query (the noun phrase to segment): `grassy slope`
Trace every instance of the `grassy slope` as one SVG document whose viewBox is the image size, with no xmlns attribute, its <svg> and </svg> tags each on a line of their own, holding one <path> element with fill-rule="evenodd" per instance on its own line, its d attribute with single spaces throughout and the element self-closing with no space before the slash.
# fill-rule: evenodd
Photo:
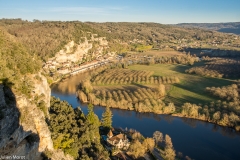
<svg viewBox="0 0 240 160">
<path fill-rule="evenodd" d="M 165 100 L 167 101 L 165 102 L 174 102 L 174 104 L 179 106 L 180 105 L 186 102 L 194 103 L 197 104 L 201 103 L 204 104 L 208 102 L 216 100 L 215 98 L 205 92 L 205 87 L 217 86 L 215 87 L 228 85 L 232 83 L 231 80 L 227 79 L 223 79 L 204 77 L 199 76 L 195 75 L 186 74 L 184 71 L 192 66 L 179 65 L 165 64 L 156 64 L 148 66 L 144 65 L 134 65 L 129 67 L 129 69 L 138 70 L 145 70 L 154 71 L 154 75 L 163 76 L 178 76 L 181 82 L 180 83 L 167 86 L 168 90 L 168 95 Z M 195 65 L 201 65 L 201 63 L 199 63 Z"/>
</svg>

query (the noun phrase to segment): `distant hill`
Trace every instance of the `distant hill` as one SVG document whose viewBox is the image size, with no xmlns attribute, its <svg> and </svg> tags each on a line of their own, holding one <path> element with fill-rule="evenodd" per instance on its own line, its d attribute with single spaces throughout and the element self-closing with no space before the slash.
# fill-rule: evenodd
<svg viewBox="0 0 240 160">
<path fill-rule="evenodd" d="M 108 48 L 104 48 L 103 53 L 115 52 L 120 53 L 131 51 L 135 51 L 142 52 L 150 49 L 167 51 L 180 50 L 187 48 L 221 49 L 228 50 L 240 50 L 240 38 L 239 36 L 227 34 L 215 31 L 216 30 L 221 29 L 213 26 L 214 30 L 208 30 L 194 27 L 188 28 L 175 25 L 165 25 L 157 23 L 145 23 L 123 22 L 116 23 L 111 22 L 103 23 L 74 21 L 63 22 L 59 21 L 43 21 L 35 20 L 32 22 L 19 19 L 0 19 L 0 27 L 6 31 L 11 37 L 21 43 L 28 53 L 36 56 L 43 61 L 47 61 L 49 57 L 54 57 L 56 53 L 63 49 L 65 45 L 72 41 L 81 44 L 85 36 L 89 41 L 93 35 L 97 35 L 99 37 L 105 37 L 108 42 Z M 93 53 L 99 44 L 95 43 L 93 46 L 93 50 L 89 50 L 89 54 Z"/>
<path fill-rule="evenodd" d="M 232 33 L 240 35 L 240 22 L 230 22 L 228 23 L 183 23 L 177 24 L 177 26 L 190 28 L 194 27 L 195 28 L 208 29 L 217 31 L 227 33 Z"/>
</svg>

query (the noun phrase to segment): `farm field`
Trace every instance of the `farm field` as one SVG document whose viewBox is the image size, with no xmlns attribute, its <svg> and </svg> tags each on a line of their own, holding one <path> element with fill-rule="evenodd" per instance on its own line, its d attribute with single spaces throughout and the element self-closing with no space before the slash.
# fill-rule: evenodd
<svg viewBox="0 0 240 160">
<path fill-rule="evenodd" d="M 200 103 L 205 104 L 206 102 L 210 102 L 216 100 L 218 100 L 212 96 L 205 91 L 205 88 L 214 86 L 217 87 L 224 86 L 232 84 L 232 80 L 228 79 L 217 78 L 203 77 L 197 75 L 193 75 L 185 73 L 185 70 L 191 68 L 192 66 L 180 65 L 174 64 L 156 64 L 154 65 L 149 65 L 151 66 L 143 65 L 137 65 L 129 66 L 128 68 L 132 70 L 142 70 L 153 71 L 155 76 L 175 76 L 179 78 L 180 82 L 180 83 L 166 85 L 167 93 L 167 95 L 165 99 L 166 102 L 172 102 L 177 106 L 179 106 L 186 102 L 188 102 L 198 104 Z M 203 64 L 201 63 L 195 63 L 197 64 L 193 66 L 201 66 Z"/>
<path fill-rule="evenodd" d="M 85 103 L 89 102 L 94 105 L 107 106 L 115 108 L 130 110 L 134 110 L 138 112 L 152 112 L 158 114 L 173 114 L 171 115 L 198 119 L 214 123 L 224 126 L 237 127 L 236 121 L 240 110 L 239 104 L 238 89 L 239 84 L 237 79 L 222 78 L 216 77 L 209 73 L 203 75 L 186 73 L 186 71 L 194 67 L 202 67 L 206 65 L 206 61 L 196 62 L 192 65 L 183 60 L 184 64 L 169 63 L 172 61 L 161 61 L 157 64 L 138 64 L 125 66 L 117 64 L 110 65 L 92 74 L 90 79 L 85 81 L 81 82 L 77 95 L 80 100 Z M 229 121 L 225 121 L 227 117 Z"/>
</svg>

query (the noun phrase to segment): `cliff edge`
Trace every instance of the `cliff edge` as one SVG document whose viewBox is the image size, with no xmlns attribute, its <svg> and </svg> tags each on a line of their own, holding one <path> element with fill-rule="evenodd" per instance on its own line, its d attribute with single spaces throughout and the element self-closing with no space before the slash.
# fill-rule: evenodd
<svg viewBox="0 0 240 160">
<path fill-rule="evenodd" d="M 50 105 L 50 93 L 51 91 L 48 85 L 46 78 L 40 74 L 35 75 L 30 75 L 29 77 L 33 83 L 33 89 L 30 97 L 24 95 L 20 95 L 11 90 L 11 87 L 5 86 L 2 84 L 0 84 L 0 153 L 1 159 L 13 158 L 14 156 L 20 158 L 24 159 L 35 160 L 47 158 L 50 154 L 52 159 L 64 159 L 69 160 L 74 158 L 69 156 L 65 156 L 62 151 L 58 151 L 54 150 L 52 141 L 51 137 L 51 133 L 45 120 L 48 115 L 48 109 Z"/>
</svg>

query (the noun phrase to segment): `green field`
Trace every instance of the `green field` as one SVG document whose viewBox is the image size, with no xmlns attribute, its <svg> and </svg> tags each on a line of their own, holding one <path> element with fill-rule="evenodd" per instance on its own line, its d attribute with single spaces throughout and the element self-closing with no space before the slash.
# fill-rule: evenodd
<svg viewBox="0 0 240 160">
<path fill-rule="evenodd" d="M 197 75 L 187 74 L 186 75 L 185 70 L 191 68 L 192 66 L 181 65 L 173 64 L 156 64 L 154 65 L 136 65 L 130 66 L 127 68 L 134 70 L 141 70 L 154 71 L 154 75 L 161 76 L 176 76 L 180 79 L 180 83 L 166 86 L 167 90 L 168 93 L 166 98 L 165 99 L 166 102 L 172 102 L 176 105 L 179 106 L 186 102 L 188 102 L 198 104 L 200 103 L 203 104 L 213 101 L 218 100 L 212 96 L 205 91 L 205 88 L 214 86 L 216 87 L 225 86 L 231 84 L 232 84 L 232 80 L 228 79 L 216 78 L 202 77 Z M 202 65 L 201 63 L 197 63 L 193 66 L 197 66 Z"/>
</svg>

